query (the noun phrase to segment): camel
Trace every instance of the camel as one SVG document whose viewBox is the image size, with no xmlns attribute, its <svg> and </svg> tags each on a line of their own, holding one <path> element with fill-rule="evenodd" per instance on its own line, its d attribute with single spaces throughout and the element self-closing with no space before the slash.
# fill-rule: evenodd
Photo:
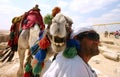
<svg viewBox="0 0 120 77">
<path fill-rule="evenodd" d="M 36 6 L 34 7 L 27 12 L 26 11 L 23 15 L 15 17 L 12 19 L 12 25 L 10 31 L 10 38 L 8 42 L 8 45 L 5 49 L 3 54 L 2 55 L 2 60 L 0 60 L 0 61 L 4 62 L 3 61 L 7 60 L 7 62 L 12 60 L 12 59 L 14 55 L 15 51 L 19 50 L 20 46 L 19 44 L 23 43 L 21 42 L 23 41 L 19 41 L 24 38 L 26 40 L 22 40 L 25 42 L 22 44 L 24 47 L 20 47 L 26 49 L 31 47 L 35 40 L 37 40 L 39 35 L 40 30 L 44 30 L 45 26 L 44 27 L 43 19 L 40 13 L 40 8 L 39 10 L 38 5 L 34 5 Z M 32 32 L 36 34 L 33 36 L 29 36 L 30 32 L 32 33 Z M 30 39 L 31 39 L 31 41 L 27 41 Z M 28 44 L 29 43 L 31 44 Z"/>
<path fill-rule="evenodd" d="M 2 62 L 6 60 L 7 58 L 9 59 L 6 61 L 11 61 L 14 55 L 15 51 L 17 51 L 19 56 L 20 62 L 20 66 L 18 72 L 18 77 L 24 77 L 21 75 L 23 72 L 23 67 L 25 55 L 25 51 L 28 49 L 29 51 L 30 49 L 39 37 L 39 33 L 45 29 L 44 22 L 43 24 L 43 19 L 40 13 L 40 8 L 39 10 L 38 5 L 34 5 L 36 6 L 34 7 L 27 12 L 26 12 L 22 15 L 18 17 L 14 17 L 12 20 L 12 25 L 10 31 L 11 32 L 10 35 L 10 40 L 8 42 L 8 47 L 6 48 L 4 53 L 3 54 L 3 59 L 1 60 Z"/>
<path fill-rule="evenodd" d="M 63 52 L 65 50 L 68 38 L 69 39 L 70 39 L 70 35 L 72 31 L 71 27 L 72 27 L 73 22 L 72 19 L 60 13 L 58 13 L 52 20 L 52 24 L 49 26 L 47 26 L 51 28 L 47 29 L 49 28 L 46 29 L 47 32 L 46 33 L 48 37 L 49 41 L 50 39 L 51 44 L 47 52 L 48 52 L 46 55 L 46 57 L 44 61 L 46 61 L 44 62 L 48 61 L 49 58 L 54 55 L 55 57 L 59 52 Z M 47 64 L 47 67 L 43 68 L 41 73 L 40 76 L 41 77 L 42 77 L 42 76 L 46 70 L 47 70 L 49 66 Z M 55 58 L 54 56 L 53 60 Z"/>
</svg>

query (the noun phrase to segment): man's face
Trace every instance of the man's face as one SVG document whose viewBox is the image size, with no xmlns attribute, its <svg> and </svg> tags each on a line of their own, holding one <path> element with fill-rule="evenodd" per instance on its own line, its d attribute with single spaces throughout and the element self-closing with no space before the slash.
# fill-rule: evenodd
<svg viewBox="0 0 120 77">
<path fill-rule="evenodd" d="M 97 35 L 95 31 L 89 31 L 88 34 L 86 34 L 81 42 L 81 45 L 85 53 L 89 56 L 91 56 L 91 57 L 99 54 L 98 46 L 99 44 L 99 35 Z M 91 34 L 90 35 L 90 33 L 91 33 Z"/>
</svg>

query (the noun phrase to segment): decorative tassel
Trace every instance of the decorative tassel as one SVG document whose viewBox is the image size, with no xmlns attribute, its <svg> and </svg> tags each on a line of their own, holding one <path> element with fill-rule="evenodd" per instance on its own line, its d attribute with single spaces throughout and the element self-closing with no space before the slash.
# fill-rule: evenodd
<svg viewBox="0 0 120 77">
<path fill-rule="evenodd" d="M 39 74 L 42 70 L 42 63 L 40 62 L 38 62 L 35 66 L 33 70 L 34 75 Z"/>
<path fill-rule="evenodd" d="M 38 74 L 34 75 L 34 77 L 41 77 L 39 76 L 41 75 Z"/>
<path fill-rule="evenodd" d="M 49 47 L 47 46 L 50 46 L 50 43 L 46 36 L 40 40 L 39 45 L 41 49 L 45 49 Z"/>
<path fill-rule="evenodd" d="M 35 57 L 39 62 L 43 62 L 46 56 L 46 51 L 41 49 L 36 53 Z"/>
<path fill-rule="evenodd" d="M 66 48 L 64 52 L 63 51 L 63 56 L 65 56 L 67 58 L 72 58 L 76 56 L 77 55 L 77 51 L 75 47 L 69 47 L 71 48 Z"/>
<path fill-rule="evenodd" d="M 21 28 L 19 32 L 19 36 L 20 35 L 23 29 Z"/>
<path fill-rule="evenodd" d="M 11 32 L 9 36 L 10 36 L 10 38 L 8 42 L 8 46 L 10 46 L 11 47 L 13 43 L 14 36 L 14 32 Z"/>
<path fill-rule="evenodd" d="M 11 47 L 12 45 L 12 40 L 11 39 L 9 40 L 7 45 Z"/>
<path fill-rule="evenodd" d="M 54 7 L 54 9 L 52 11 L 52 16 L 55 17 L 56 15 L 57 14 L 61 12 L 61 8 L 59 7 Z"/>
<path fill-rule="evenodd" d="M 17 51 L 18 45 L 12 45 L 11 47 L 11 51 Z"/>
<path fill-rule="evenodd" d="M 30 56 L 30 50 L 28 53 L 29 56 L 26 58 L 25 68 L 25 72 L 30 72 L 32 70 L 31 61 L 32 57 L 33 58 L 31 54 Z"/>
<path fill-rule="evenodd" d="M 31 62 L 32 67 L 34 67 L 38 62 L 39 61 L 35 58 L 33 58 Z"/>
<path fill-rule="evenodd" d="M 44 18 L 44 23 L 49 25 L 50 24 L 52 23 L 52 18 L 53 18 L 51 14 L 47 14 Z"/>
<path fill-rule="evenodd" d="M 67 46 L 63 53 L 63 57 L 64 56 L 67 58 L 72 58 L 76 56 L 77 55 L 77 51 L 80 49 L 80 45 L 78 41 L 73 39 L 69 39 L 67 42 Z"/>
<path fill-rule="evenodd" d="M 14 32 L 11 32 L 10 35 L 10 39 L 13 39 L 14 37 Z"/>
<path fill-rule="evenodd" d="M 43 31 L 40 31 L 39 36 L 39 38 L 30 49 L 30 50 L 33 56 L 34 55 L 35 55 L 40 48 L 38 44 L 39 44 L 39 39 L 40 41 L 43 36 Z"/>
<path fill-rule="evenodd" d="M 38 60 L 34 58 L 32 61 L 32 68 L 33 66 L 35 71 L 36 69 L 35 70 L 36 66 L 36 65 L 38 62 Z M 41 70 L 44 66 L 44 62 L 40 62 L 42 63 L 40 65 L 42 66 Z"/>
<path fill-rule="evenodd" d="M 42 64 L 42 69 L 44 66 L 44 62 L 40 63 Z"/>
<path fill-rule="evenodd" d="M 70 39 L 68 40 L 67 41 L 67 48 L 72 47 L 76 47 L 77 50 L 81 49 L 80 48 L 80 44 L 78 40 Z"/>
<path fill-rule="evenodd" d="M 25 70 L 24 77 L 33 77 L 32 69 L 31 60 L 30 58 L 32 57 L 30 56 L 28 57 L 27 58 L 27 63 L 25 65 Z"/>
<path fill-rule="evenodd" d="M 32 69 L 32 67 L 30 63 L 27 63 L 25 67 L 25 72 L 30 72 Z"/>
<path fill-rule="evenodd" d="M 26 72 L 24 73 L 24 77 L 34 77 L 33 72 L 32 74 L 32 69 L 30 72 Z"/>
<path fill-rule="evenodd" d="M 18 36 L 16 34 L 14 37 L 14 45 L 18 44 Z"/>
<path fill-rule="evenodd" d="M 40 41 L 43 37 L 44 30 L 41 30 L 39 34 L 39 39 Z"/>
<path fill-rule="evenodd" d="M 39 62 L 36 64 L 33 70 L 34 75 L 39 74 L 41 72 L 44 65 L 44 60 L 46 56 L 46 51 L 41 49 L 36 53 L 35 57 Z"/>
<path fill-rule="evenodd" d="M 30 49 L 31 53 L 34 55 L 35 55 L 37 50 L 39 49 L 39 45 L 37 44 L 33 45 Z"/>
<path fill-rule="evenodd" d="M 25 72 L 24 75 L 24 77 L 31 77 L 31 73 L 29 72 Z"/>
</svg>

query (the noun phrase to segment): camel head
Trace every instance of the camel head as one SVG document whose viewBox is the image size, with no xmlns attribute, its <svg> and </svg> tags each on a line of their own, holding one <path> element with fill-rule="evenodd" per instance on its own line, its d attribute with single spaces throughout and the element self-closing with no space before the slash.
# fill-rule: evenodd
<svg viewBox="0 0 120 77">
<path fill-rule="evenodd" d="M 51 43 L 51 46 L 54 52 L 58 52 L 63 51 L 66 47 L 66 42 L 70 35 L 71 31 L 71 26 L 73 22 L 72 21 L 69 17 L 67 17 L 60 13 L 58 13 L 52 20 L 52 24 L 51 24 L 49 29 L 49 33 L 48 37 Z"/>
</svg>

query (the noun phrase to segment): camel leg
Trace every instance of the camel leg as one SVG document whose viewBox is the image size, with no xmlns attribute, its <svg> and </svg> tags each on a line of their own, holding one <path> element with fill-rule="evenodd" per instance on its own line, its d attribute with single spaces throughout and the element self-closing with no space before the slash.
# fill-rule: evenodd
<svg viewBox="0 0 120 77">
<path fill-rule="evenodd" d="M 17 77 L 23 77 L 24 69 L 24 64 L 25 52 L 27 48 L 28 50 L 28 41 L 27 41 L 29 37 L 29 30 L 23 30 L 21 33 L 20 37 L 19 35 L 18 46 L 18 52 L 20 63 L 20 65 L 17 73 Z"/>
<path fill-rule="evenodd" d="M 20 63 L 19 68 L 17 73 L 17 77 L 23 77 L 24 69 L 24 62 L 25 54 L 25 50 L 20 48 L 18 48 L 18 53 L 20 61 Z"/>
</svg>

